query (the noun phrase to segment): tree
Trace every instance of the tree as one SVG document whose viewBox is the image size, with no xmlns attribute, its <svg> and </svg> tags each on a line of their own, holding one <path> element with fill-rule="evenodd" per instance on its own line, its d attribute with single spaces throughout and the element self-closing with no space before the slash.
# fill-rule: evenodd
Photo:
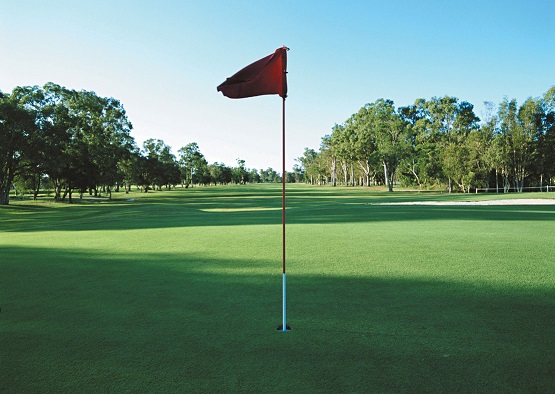
<svg viewBox="0 0 555 394">
<path fill-rule="evenodd" d="M 30 155 L 31 148 L 29 144 L 30 137 L 35 129 L 34 114 L 26 109 L 15 95 L 4 94 L 0 91 L 0 139 L 2 142 L 0 145 L 0 205 L 5 205 L 9 204 L 9 194 L 15 177 L 22 169 L 22 165 L 27 156 Z"/>
<path fill-rule="evenodd" d="M 186 187 L 192 186 L 194 184 L 205 178 L 204 173 L 208 172 L 207 167 L 207 162 L 199 149 L 198 144 L 193 142 L 188 144 L 184 147 L 180 148 L 178 152 L 179 156 L 179 163 L 182 177 L 185 181 Z"/>
<path fill-rule="evenodd" d="M 293 175 L 296 183 L 299 183 L 304 181 L 305 177 L 305 173 L 303 167 L 298 165 L 299 164 L 294 164 L 293 169 Z"/>
<path fill-rule="evenodd" d="M 45 172 L 45 163 L 50 159 L 49 154 L 49 147 L 54 136 L 50 133 L 52 130 L 49 126 L 49 109 L 45 101 L 45 97 L 43 91 L 37 86 L 31 87 L 15 87 L 11 95 L 34 117 L 34 126 L 31 133 L 27 135 L 25 143 L 27 149 L 25 154 L 21 161 L 20 170 L 15 176 L 19 188 L 31 191 L 35 200 L 36 200 Z"/>
<path fill-rule="evenodd" d="M 132 126 L 128 120 L 124 109 L 120 102 L 113 98 L 102 98 L 93 92 L 83 91 L 70 91 L 65 94 L 65 104 L 68 108 L 72 121 L 73 153 L 77 155 L 76 173 L 83 176 L 78 180 L 81 191 L 87 188 L 94 190 L 96 196 L 100 187 L 107 190 L 111 197 L 111 188 L 118 181 L 118 161 L 132 149 L 134 142 L 130 134 Z"/>
<path fill-rule="evenodd" d="M 376 116 L 379 122 L 376 131 L 376 145 L 379 156 L 383 164 L 384 170 L 385 181 L 388 186 L 389 193 L 393 191 L 393 183 L 396 172 L 399 165 L 408 152 L 409 148 L 407 130 L 407 124 L 396 112 L 393 101 L 387 100 L 378 100 L 375 106 Z"/>
<path fill-rule="evenodd" d="M 249 172 L 249 182 L 252 183 L 260 183 L 261 181 L 261 177 L 259 172 L 255 169 L 251 169 Z"/>
<path fill-rule="evenodd" d="M 232 181 L 237 184 L 246 184 L 248 181 L 248 174 L 249 174 L 246 168 L 245 167 L 245 161 L 240 159 L 237 159 L 237 164 L 238 166 L 232 170 Z"/>
<path fill-rule="evenodd" d="M 425 141 L 426 128 L 425 99 L 417 99 L 414 105 L 399 108 L 397 113 L 405 124 L 406 129 L 407 147 L 407 152 L 400 164 L 401 170 L 401 177 L 405 177 L 408 184 L 415 184 L 421 187 L 426 183 L 427 175 L 426 168 L 427 159 Z"/>
<path fill-rule="evenodd" d="M 542 132 L 538 139 L 537 159 L 538 161 L 538 172 L 540 176 L 540 186 L 543 186 L 544 179 L 547 179 L 548 183 L 555 177 L 555 85 L 545 93 L 542 100 L 543 116 L 543 121 Z"/>
<path fill-rule="evenodd" d="M 354 120 L 352 116 L 342 125 L 336 125 L 332 130 L 332 134 L 330 139 L 330 143 L 333 147 L 334 155 L 339 164 L 343 177 L 343 185 L 354 185 L 354 168 L 356 160 L 356 156 L 353 147 L 353 142 L 355 139 L 355 135 L 353 123 Z"/>
<path fill-rule="evenodd" d="M 124 157 L 120 159 L 118 163 L 118 167 L 121 177 L 122 185 L 124 185 L 126 193 L 129 193 L 131 189 L 131 185 L 143 186 L 144 184 L 139 181 L 139 162 L 142 157 L 140 154 L 139 150 L 136 146 Z"/>
<path fill-rule="evenodd" d="M 222 163 L 216 162 L 208 166 L 208 170 L 210 177 L 211 182 L 215 185 L 219 184 L 222 185 L 231 183 L 233 178 L 233 170 Z"/>
<path fill-rule="evenodd" d="M 72 189 L 77 188 L 82 192 L 88 188 L 94 189 L 96 195 L 99 184 L 109 189 L 119 176 L 117 164 L 135 142 L 130 135 L 131 125 L 127 119 L 122 105 L 116 99 L 99 97 L 93 92 L 69 90 L 53 83 L 47 83 L 41 88 L 37 86 L 15 88 L 13 94 L 26 109 L 33 114 L 35 127 L 27 139 L 28 153 L 25 158 L 25 179 L 40 179 L 45 173 L 53 180 L 55 187 L 55 200 L 63 200 L 68 193 L 71 202 Z"/>
<path fill-rule="evenodd" d="M 329 167 L 330 176 L 331 180 L 331 184 L 335 187 L 337 184 L 337 176 L 336 172 L 337 158 L 335 152 L 335 148 L 332 142 L 330 135 L 326 135 L 322 138 L 320 148 L 320 153 L 322 157 L 322 161 L 326 163 Z M 292 179 L 294 180 L 297 178 L 295 173 L 292 173 Z M 334 128 L 339 126 L 335 124 Z"/>
<path fill-rule="evenodd" d="M 465 101 L 459 103 L 455 100 L 455 104 L 454 119 L 452 119 L 452 128 L 443 145 L 443 155 L 444 173 L 450 181 L 455 181 L 463 192 L 469 192 L 471 187 L 477 183 L 484 167 L 482 158 L 484 150 L 481 137 L 478 132 L 479 128 L 479 118 L 474 114 L 473 105 Z M 450 191 L 452 186 L 450 182 Z"/>
<path fill-rule="evenodd" d="M 181 177 L 180 169 L 175 157 L 171 152 L 171 147 L 165 144 L 163 140 L 150 138 L 143 143 L 143 149 L 145 156 L 149 158 L 148 163 L 150 164 L 151 184 L 158 186 L 159 191 L 163 185 L 170 189 L 173 184 L 174 185 L 180 183 Z"/>
<path fill-rule="evenodd" d="M 261 169 L 259 172 L 260 174 L 261 182 L 266 183 L 276 183 L 281 182 L 281 178 L 280 175 L 272 168 L 270 167 L 265 170 Z"/>
<path fill-rule="evenodd" d="M 350 159 L 355 161 L 363 172 L 365 179 L 364 184 L 370 187 L 370 177 L 374 178 L 379 166 L 379 158 L 376 143 L 376 120 L 374 116 L 374 104 L 367 104 L 363 107 L 347 121 L 347 128 L 352 155 Z"/>
<path fill-rule="evenodd" d="M 516 101 L 505 98 L 499 106 L 498 116 L 500 121 L 500 132 L 502 136 L 502 142 L 505 184 L 505 190 L 513 180 L 516 191 L 522 192 L 525 179 L 529 174 L 535 152 L 535 142 L 539 137 L 541 126 L 541 113 L 539 101 L 530 98 L 519 108 Z"/>
<path fill-rule="evenodd" d="M 360 167 L 366 175 L 366 184 L 369 185 L 369 176 L 372 168 L 383 167 L 384 178 L 390 192 L 393 192 L 393 185 L 398 166 L 407 153 L 409 147 L 407 139 L 407 122 L 397 114 L 392 100 L 378 99 L 375 103 L 367 104 L 355 115 L 353 123 L 355 131 L 354 148 Z"/>
<path fill-rule="evenodd" d="M 300 162 L 304 169 L 305 177 L 305 181 L 311 184 L 316 184 L 315 178 L 318 178 L 317 152 L 313 149 L 306 148 L 302 157 L 297 159 Z"/>
<path fill-rule="evenodd" d="M 458 98 L 446 96 L 440 98 L 434 97 L 429 101 L 426 102 L 426 108 L 428 112 L 432 138 L 435 144 L 434 156 L 431 160 L 437 160 L 441 162 L 450 159 L 447 155 L 448 149 L 445 148 L 450 144 L 455 143 L 452 132 L 456 114 Z M 452 192 L 452 178 L 443 171 L 439 176 L 447 178 L 448 186 L 448 191 Z"/>
</svg>

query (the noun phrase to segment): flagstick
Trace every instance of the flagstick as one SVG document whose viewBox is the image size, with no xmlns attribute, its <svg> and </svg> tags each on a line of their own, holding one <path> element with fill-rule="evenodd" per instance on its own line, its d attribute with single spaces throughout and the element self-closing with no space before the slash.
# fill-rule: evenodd
<svg viewBox="0 0 555 394">
<path fill-rule="evenodd" d="M 285 211 L 286 207 L 285 198 L 285 186 L 286 182 L 285 161 L 285 97 L 283 97 L 282 106 L 282 291 L 283 297 L 282 301 L 283 311 L 282 331 L 287 332 L 286 315 L 286 238 L 285 233 L 286 215 Z"/>
</svg>

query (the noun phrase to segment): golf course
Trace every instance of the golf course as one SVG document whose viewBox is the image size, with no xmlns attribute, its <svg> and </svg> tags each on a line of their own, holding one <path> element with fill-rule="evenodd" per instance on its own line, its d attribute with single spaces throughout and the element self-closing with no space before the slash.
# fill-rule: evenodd
<svg viewBox="0 0 555 394">
<path fill-rule="evenodd" d="M 534 199 L 554 201 L 554 193 L 464 194 L 396 190 L 389 194 L 384 187 L 322 187 L 299 184 L 286 185 L 287 324 L 292 328 L 287 333 L 275 329 L 281 322 L 281 184 L 256 184 L 184 188 L 148 192 L 112 193 L 112 199 L 86 196 L 73 204 L 53 202 L 52 195 L 40 194 L 38 200 L 12 198 L 9 205 L 0 206 L 0 393 L 157 392 L 248 392 L 333 393 L 394 392 L 555 392 L 555 204 L 475 204 L 489 200 Z"/>
</svg>

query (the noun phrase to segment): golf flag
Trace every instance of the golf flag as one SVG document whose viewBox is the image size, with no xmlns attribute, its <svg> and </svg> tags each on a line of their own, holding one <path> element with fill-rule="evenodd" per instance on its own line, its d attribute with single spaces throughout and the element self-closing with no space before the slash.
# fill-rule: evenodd
<svg viewBox="0 0 555 394">
<path fill-rule="evenodd" d="M 274 53 L 263 58 L 245 67 L 229 78 L 217 87 L 217 91 L 222 92 L 227 98 L 246 98 L 256 96 L 277 94 L 282 97 L 282 301 L 282 323 L 278 328 L 279 331 L 285 332 L 290 330 L 286 318 L 286 261 L 285 214 L 286 210 L 285 201 L 285 185 L 286 181 L 285 160 L 285 100 L 287 96 L 287 83 L 286 79 L 287 67 L 287 52 L 288 48 L 285 46 L 277 49 Z"/>
<path fill-rule="evenodd" d="M 283 47 L 277 49 L 274 53 L 263 58 L 245 67 L 229 78 L 217 87 L 217 91 L 222 92 L 227 98 L 246 98 L 255 96 L 277 94 L 284 98 L 287 96 L 287 83 L 286 79 L 287 59 L 287 48 Z"/>
</svg>

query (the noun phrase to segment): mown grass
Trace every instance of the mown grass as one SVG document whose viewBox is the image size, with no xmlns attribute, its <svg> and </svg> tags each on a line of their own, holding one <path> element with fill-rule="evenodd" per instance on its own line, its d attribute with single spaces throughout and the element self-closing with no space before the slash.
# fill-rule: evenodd
<svg viewBox="0 0 555 394">
<path fill-rule="evenodd" d="M 146 194 L 116 195 L 113 202 L 82 202 L 74 205 L 18 201 L 0 209 L 0 391 L 11 392 L 233 392 L 240 391 L 263 392 L 553 392 L 555 388 L 555 206 L 404 206 L 372 204 L 385 201 L 482 199 L 496 196 L 401 192 L 391 194 L 363 189 L 338 189 L 288 185 L 287 211 L 288 322 L 294 330 L 282 334 L 275 329 L 281 321 L 281 200 L 279 184 L 254 186 L 181 189 Z"/>
</svg>

